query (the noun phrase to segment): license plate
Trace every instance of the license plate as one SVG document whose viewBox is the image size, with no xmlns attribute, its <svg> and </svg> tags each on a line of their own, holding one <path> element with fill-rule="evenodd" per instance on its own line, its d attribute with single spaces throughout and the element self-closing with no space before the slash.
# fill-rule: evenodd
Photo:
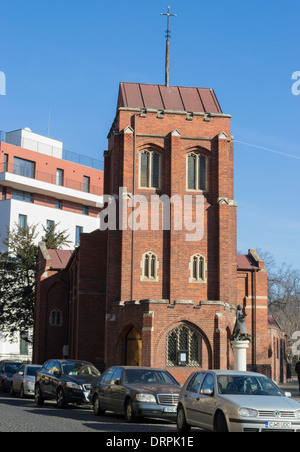
<svg viewBox="0 0 300 452">
<path fill-rule="evenodd" d="M 266 428 L 273 429 L 291 429 L 292 427 L 292 423 L 290 422 L 275 422 L 271 421 L 273 422 L 266 422 Z"/>
<path fill-rule="evenodd" d="M 177 408 L 175 407 L 164 407 L 163 410 L 164 413 L 175 413 L 177 412 Z"/>
</svg>

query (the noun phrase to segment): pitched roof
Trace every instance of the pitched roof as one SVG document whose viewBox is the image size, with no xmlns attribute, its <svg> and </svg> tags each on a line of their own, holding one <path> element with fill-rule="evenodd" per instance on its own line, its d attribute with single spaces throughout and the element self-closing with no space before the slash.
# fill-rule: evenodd
<svg viewBox="0 0 300 452">
<path fill-rule="evenodd" d="M 205 88 L 197 88 L 173 86 L 168 87 L 161 85 L 152 85 L 137 83 L 127 83 L 121 82 L 120 86 L 118 104 L 118 108 L 135 108 L 146 109 L 165 110 L 191 112 L 197 112 L 223 114 L 213 89 Z"/>
<path fill-rule="evenodd" d="M 70 250 L 57 250 L 47 249 L 48 252 L 52 262 L 52 266 L 50 266 L 54 269 L 65 269 L 74 251 Z"/>
<path fill-rule="evenodd" d="M 237 265 L 238 269 L 243 270 L 254 270 L 259 269 L 258 263 L 253 259 L 251 255 L 237 255 Z"/>
<path fill-rule="evenodd" d="M 268 315 L 268 327 L 271 329 L 275 329 L 281 331 L 282 331 L 281 327 L 279 325 L 273 316 L 274 315 Z"/>
</svg>

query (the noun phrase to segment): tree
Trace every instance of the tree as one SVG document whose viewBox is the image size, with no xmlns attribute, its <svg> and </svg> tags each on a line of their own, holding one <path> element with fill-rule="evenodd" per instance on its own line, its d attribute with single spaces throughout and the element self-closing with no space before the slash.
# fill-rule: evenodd
<svg viewBox="0 0 300 452">
<path fill-rule="evenodd" d="M 28 332 L 33 329 L 34 315 L 35 289 L 35 273 L 38 253 L 37 240 L 38 235 L 37 230 L 37 225 L 28 226 L 24 229 L 17 225 L 11 230 L 7 229 L 7 236 L 2 242 L 7 246 L 8 251 L 0 254 L 0 327 L 3 334 L 8 338 L 12 339 L 17 332 L 24 338 L 28 337 Z M 44 229 L 45 235 L 43 239 L 46 243 L 47 249 L 57 249 L 69 244 L 67 231 L 59 232 L 55 226 L 47 230 Z"/>
<path fill-rule="evenodd" d="M 293 344 L 292 336 L 296 331 L 300 331 L 300 271 L 284 263 L 279 268 L 272 254 L 259 251 L 260 256 L 265 260 L 266 269 L 268 270 L 268 297 L 269 311 L 274 317 L 282 329 L 287 334 L 288 346 Z"/>
<path fill-rule="evenodd" d="M 35 287 L 35 269 L 37 257 L 37 247 L 35 244 L 37 237 L 36 226 L 20 228 L 17 225 L 12 231 L 7 230 L 7 238 L 2 242 L 8 247 L 8 251 L 0 254 L 0 323 L 2 331 L 6 337 L 12 337 L 18 331 L 24 338 L 33 326 L 34 301 Z"/>
<path fill-rule="evenodd" d="M 61 249 L 66 246 L 72 243 L 72 242 L 68 240 L 69 236 L 68 232 L 67 230 L 61 231 L 58 230 L 60 223 L 54 223 L 54 222 L 49 226 L 51 227 L 43 227 L 44 237 L 43 235 L 42 241 L 45 242 L 47 250 L 48 249 Z"/>
</svg>

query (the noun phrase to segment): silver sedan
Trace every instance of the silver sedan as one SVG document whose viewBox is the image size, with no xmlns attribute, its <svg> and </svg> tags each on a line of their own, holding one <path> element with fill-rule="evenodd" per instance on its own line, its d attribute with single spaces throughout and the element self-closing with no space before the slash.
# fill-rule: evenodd
<svg viewBox="0 0 300 452">
<path fill-rule="evenodd" d="M 177 422 L 178 430 L 183 433 L 189 432 L 192 426 L 199 427 L 207 430 L 219 432 L 247 432 L 280 431 L 300 432 L 300 404 L 289 398 L 291 394 L 282 392 L 272 381 L 262 374 L 248 372 L 226 371 L 210 371 L 196 372 L 191 375 L 183 387 L 180 395 L 177 414 Z"/>
<path fill-rule="evenodd" d="M 25 364 L 20 367 L 18 372 L 12 377 L 11 394 L 13 396 L 20 393 L 21 398 L 28 397 L 34 397 L 35 378 L 37 373 L 40 369 L 42 365 L 31 365 Z"/>
</svg>

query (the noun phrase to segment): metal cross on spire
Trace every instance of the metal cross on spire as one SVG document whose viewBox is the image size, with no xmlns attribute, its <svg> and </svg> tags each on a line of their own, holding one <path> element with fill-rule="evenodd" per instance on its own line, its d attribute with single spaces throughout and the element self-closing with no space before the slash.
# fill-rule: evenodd
<svg viewBox="0 0 300 452">
<path fill-rule="evenodd" d="M 163 13 L 161 13 L 161 16 L 167 16 L 167 22 L 166 39 L 167 37 L 166 46 L 166 54 L 165 73 L 165 85 L 168 86 L 169 86 L 169 40 L 171 36 L 170 27 L 170 17 L 177 17 L 177 15 L 175 14 L 170 14 L 170 6 L 168 6 L 168 12 L 167 14 Z"/>
</svg>

